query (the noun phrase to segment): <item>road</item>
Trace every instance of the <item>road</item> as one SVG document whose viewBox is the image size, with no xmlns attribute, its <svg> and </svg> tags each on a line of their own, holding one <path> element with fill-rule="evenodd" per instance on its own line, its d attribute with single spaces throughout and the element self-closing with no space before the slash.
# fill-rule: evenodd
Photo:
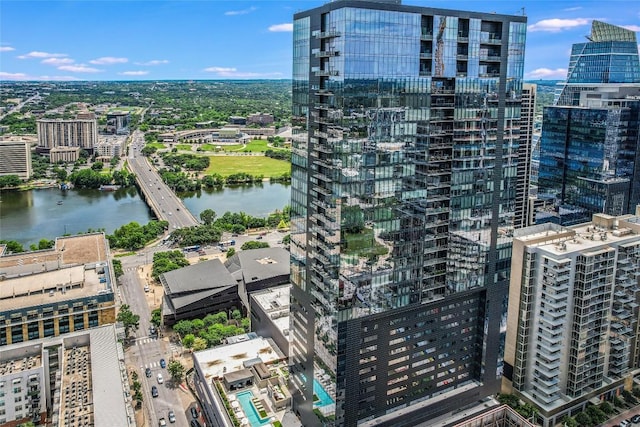
<svg viewBox="0 0 640 427">
<path fill-rule="evenodd" d="M 129 151 L 129 166 L 131 170 L 136 176 L 140 188 L 145 196 L 146 202 L 152 209 L 159 219 L 168 221 L 171 230 L 183 227 L 187 227 L 194 226 L 199 224 L 198 220 L 188 211 L 182 202 L 168 186 L 164 184 L 160 176 L 149 162 L 147 158 L 139 153 L 144 145 L 144 134 L 140 131 L 135 131 L 132 136 Z"/>
<path fill-rule="evenodd" d="M 123 301 L 130 306 L 132 312 L 140 316 L 139 328 L 134 335 L 136 341 L 125 348 L 125 359 L 128 366 L 135 366 L 140 380 L 143 386 L 144 404 L 147 411 L 148 426 L 157 426 L 159 418 L 163 417 L 168 421 L 168 411 L 172 409 L 176 416 L 176 426 L 188 426 L 188 417 L 177 393 L 184 393 L 169 381 L 170 375 L 167 369 L 159 366 L 160 359 L 164 358 L 168 364 L 172 351 L 169 344 L 165 339 L 149 337 L 150 316 L 151 308 L 148 306 L 144 291 L 144 284 L 138 273 L 139 268 L 147 262 L 151 262 L 154 252 L 167 249 L 163 247 L 150 247 L 140 251 L 140 254 L 121 258 L 124 273 L 119 280 L 119 294 Z M 151 394 L 151 388 L 154 384 L 158 389 L 158 398 L 153 398 Z M 152 372 L 150 379 L 145 376 L 145 370 L 148 366 Z M 158 373 L 162 373 L 164 384 L 159 384 L 157 378 Z"/>
<path fill-rule="evenodd" d="M 20 111 L 24 105 L 39 96 L 39 93 L 36 93 L 36 94 L 24 100 L 10 109 L 3 114 L 0 114 L 0 120 L 1 120 L 8 115 Z"/>
</svg>

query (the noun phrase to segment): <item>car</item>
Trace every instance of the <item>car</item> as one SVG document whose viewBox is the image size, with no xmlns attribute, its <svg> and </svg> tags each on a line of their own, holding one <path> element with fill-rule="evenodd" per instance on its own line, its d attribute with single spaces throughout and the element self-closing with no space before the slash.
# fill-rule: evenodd
<svg viewBox="0 0 640 427">
<path fill-rule="evenodd" d="M 173 213 L 169 212 L 169 216 L 172 216 L 172 214 Z"/>
<path fill-rule="evenodd" d="M 195 407 L 191 407 L 190 410 L 192 418 L 194 418 L 194 419 L 198 417 L 198 413 L 196 408 Z"/>
<path fill-rule="evenodd" d="M 158 397 L 158 390 L 156 386 L 152 386 L 151 391 L 152 397 L 154 398 Z"/>
<path fill-rule="evenodd" d="M 145 376 L 148 378 L 150 378 L 152 375 L 151 369 L 147 367 L 145 370 Z"/>
<path fill-rule="evenodd" d="M 191 426 L 192 427 L 201 427 L 200 423 L 195 419 L 192 419 L 190 424 Z"/>
<path fill-rule="evenodd" d="M 161 368 L 166 368 L 166 362 L 164 358 L 163 358 L 161 359 L 160 360 L 160 364 Z"/>
<path fill-rule="evenodd" d="M 180 208 L 176 208 L 177 211 L 180 211 Z"/>
<path fill-rule="evenodd" d="M 147 285 L 145 285 L 144 288 L 144 292 L 148 293 L 149 291 L 150 293 L 150 287 Z"/>
<path fill-rule="evenodd" d="M 157 378 L 158 383 L 161 384 L 164 382 L 164 381 L 163 377 L 161 373 L 158 373 Z"/>
<path fill-rule="evenodd" d="M 632 423 L 636 424 L 640 423 L 640 414 L 635 414 L 637 415 L 632 416 L 630 420 L 631 420 Z"/>
<path fill-rule="evenodd" d="M 173 410 L 169 410 L 168 414 L 168 418 L 170 423 L 175 423 L 176 421 L 176 419 L 175 414 Z"/>
<path fill-rule="evenodd" d="M 164 417 L 161 417 L 158 422 L 158 424 L 160 427 L 165 426 L 167 425 L 166 421 Z"/>
<path fill-rule="evenodd" d="M 262 237 L 264 236 L 260 235 L 255 238 L 258 240 L 260 240 L 264 238 Z"/>
<path fill-rule="evenodd" d="M 628 427 L 630 425 L 630 421 L 628 420 L 624 420 L 620 422 L 620 427 Z"/>
<path fill-rule="evenodd" d="M 149 335 L 155 335 L 157 334 L 157 330 L 156 329 L 152 324 L 149 328 Z"/>
</svg>

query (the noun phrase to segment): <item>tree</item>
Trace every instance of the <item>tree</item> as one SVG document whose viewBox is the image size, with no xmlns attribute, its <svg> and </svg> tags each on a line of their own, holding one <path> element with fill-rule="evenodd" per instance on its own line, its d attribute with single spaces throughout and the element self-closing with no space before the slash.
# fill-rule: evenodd
<svg viewBox="0 0 640 427">
<path fill-rule="evenodd" d="M 41 239 L 38 244 L 38 249 L 40 250 L 53 248 L 55 244 L 55 240 Z"/>
<path fill-rule="evenodd" d="M 19 242 L 11 240 L 12 241 L 4 240 L 0 240 L 0 244 L 5 244 L 6 246 L 6 250 L 10 253 L 17 253 L 24 252 L 24 248 L 23 247 Z"/>
<path fill-rule="evenodd" d="M 235 248 L 232 247 L 228 249 L 226 253 L 226 257 L 229 258 L 236 254 Z"/>
<path fill-rule="evenodd" d="M 194 345 L 195 337 L 193 334 L 186 334 L 182 340 L 182 342 L 183 346 L 189 349 L 192 349 Z"/>
<path fill-rule="evenodd" d="M 113 267 L 116 278 L 118 278 L 124 274 L 124 270 L 123 270 L 121 261 L 116 259 L 115 258 L 112 262 Z"/>
<path fill-rule="evenodd" d="M 104 166 L 103 162 L 97 161 L 99 162 L 95 162 L 91 167 L 92 170 L 97 171 L 101 171 L 104 167 Z"/>
<path fill-rule="evenodd" d="M 584 412 L 580 412 L 575 416 L 575 420 L 578 424 L 580 426 L 589 427 L 592 423 L 592 421 L 588 414 Z"/>
<path fill-rule="evenodd" d="M 187 334 L 191 334 L 194 332 L 194 328 L 192 322 L 189 320 L 180 320 L 173 326 L 173 330 L 177 333 L 182 337 L 186 336 Z"/>
<path fill-rule="evenodd" d="M 129 305 L 123 304 L 121 307 L 116 319 L 117 321 L 122 323 L 125 329 L 125 338 L 128 339 L 132 331 L 136 331 L 139 327 L 139 316 L 131 312 Z"/>
<path fill-rule="evenodd" d="M 253 241 L 247 241 L 241 246 L 241 250 L 248 250 L 253 249 L 266 248 L 270 247 L 268 243 L 267 242 Z"/>
<path fill-rule="evenodd" d="M 599 405 L 600 410 L 602 410 L 605 414 L 609 415 L 613 413 L 614 409 L 612 405 L 609 402 L 605 401 Z"/>
<path fill-rule="evenodd" d="M 211 209 L 204 209 L 200 214 L 200 218 L 205 225 L 210 225 L 215 221 L 216 215 L 215 211 Z"/>
<path fill-rule="evenodd" d="M 574 418 L 567 415 L 564 416 L 561 422 L 565 427 L 578 427 L 578 423 L 577 422 Z"/>
<path fill-rule="evenodd" d="M 151 323 L 157 327 L 159 327 L 161 323 L 162 319 L 161 308 L 158 308 L 151 311 Z"/>
<path fill-rule="evenodd" d="M 207 348 L 207 340 L 203 338 L 197 336 L 194 340 L 193 349 L 194 351 L 198 351 L 203 350 Z"/>
<path fill-rule="evenodd" d="M 608 416 L 597 406 L 589 406 L 585 409 L 594 424 L 598 424 L 602 423 L 607 420 Z"/>
<path fill-rule="evenodd" d="M 619 407 L 623 407 L 624 405 L 624 401 L 619 396 L 615 396 L 613 399 L 614 406 Z"/>
<path fill-rule="evenodd" d="M 240 310 L 236 309 L 235 308 L 232 312 L 231 317 L 235 320 L 239 320 L 242 318 L 242 314 Z"/>
<path fill-rule="evenodd" d="M 184 376 L 185 368 L 180 361 L 176 360 L 171 360 L 169 363 L 167 368 L 174 382 L 178 383 L 182 382 Z"/>
</svg>

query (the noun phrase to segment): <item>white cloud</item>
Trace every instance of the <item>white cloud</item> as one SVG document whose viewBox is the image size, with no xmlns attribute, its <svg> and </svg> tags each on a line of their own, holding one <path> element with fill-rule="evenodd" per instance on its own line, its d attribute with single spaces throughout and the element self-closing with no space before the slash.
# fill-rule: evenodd
<svg viewBox="0 0 640 427">
<path fill-rule="evenodd" d="M 212 67 L 205 68 L 204 71 L 208 72 L 223 73 L 228 72 L 230 73 L 235 72 L 238 70 L 236 68 L 226 67 L 219 67 L 216 66 Z"/>
<path fill-rule="evenodd" d="M 170 63 L 169 62 L 168 60 L 149 60 L 151 61 L 143 62 L 135 62 L 136 65 L 151 66 L 166 64 Z"/>
<path fill-rule="evenodd" d="M 120 63 L 124 63 L 128 62 L 128 58 L 108 57 L 103 57 L 92 60 L 88 62 L 95 65 L 108 65 Z"/>
<path fill-rule="evenodd" d="M 640 32 L 640 26 L 636 25 L 622 25 L 623 28 L 636 32 Z"/>
<path fill-rule="evenodd" d="M 242 15 L 247 14 L 257 10 L 257 7 L 253 7 L 253 6 L 243 10 L 228 11 L 223 14 L 229 16 Z"/>
<path fill-rule="evenodd" d="M 21 55 L 17 57 L 20 59 L 41 58 L 59 58 L 69 56 L 66 54 L 51 53 L 36 51 L 32 51 L 25 55 Z"/>
<path fill-rule="evenodd" d="M 0 46 L 0 52 L 4 52 L 13 51 L 15 50 L 15 48 L 8 46 Z"/>
<path fill-rule="evenodd" d="M 130 76 L 140 76 L 149 74 L 149 71 L 137 70 L 139 71 L 126 71 L 118 73 L 119 75 Z"/>
<path fill-rule="evenodd" d="M 293 30 L 293 24 L 291 23 L 285 23 L 281 24 L 272 25 L 267 29 L 271 32 L 292 32 Z"/>
<path fill-rule="evenodd" d="M 543 68 L 539 68 L 524 74 L 527 79 L 565 79 L 567 75 L 567 69 L 561 68 L 555 69 Z"/>
<path fill-rule="evenodd" d="M 71 76 L 50 76 L 46 75 L 38 76 L 30 76 L 24 73 L 14 73 L 0 72 L 0 80 L 25 81 L 33 81 L 31 80 L 41 81 L 45 80 L 52 81 L 63 81 L 78 80 L 78 78 Z"/>
<path fill-rule="evenodd" d="M 0 80 L 28 80 L 28 76 L 26 74 L 22 73 L 12 73 L 4 72 L 0 71 Z"/>
<path fill-rule="evenodd" d="M 46 64 L 55 66 L 59 66 L 61 65 L 74 63 L 74 60 L 70 58 L 48 58 L 41 61 L 42 64 Z"/>
<path fill-rule="evenodd" d="M 571 7 L 563 9 L 563 11 L 575 11 L 580 10 L 583 8 L 580 6 L 576 6 L 578 7 Z"/>
<path fill-rule="evenodd" d="M 99 72 L 103 71 L 95 68 L 89 67 L 83 64 L 78 64 L 76 65 L 63 65 L 58 67 L 59 70 L 75 72 L 86 73 L 93 73 Z"/>
<path fill-rule="evenodd" d="M 236 68 L 230 67 L 210 67 L 203 70 L 205 71 L 215 73 L 218 77 L 235 78 L 261 78 L 278 77 L 282 76 L 282 73 L 278 72 L 265 73 L 247 72 L 238 71 Z"/>
<path fill-rule="evenodd" d="M 558 32 L 576 27 L 587 25 L 590 23 L 591 19 L 586 18 L 564 19 L 553 18 L 539 21 L 536 23 L 528 26 L 528 30 L 532 32 L 539 31 L 554 32 Z"/>
</svg>

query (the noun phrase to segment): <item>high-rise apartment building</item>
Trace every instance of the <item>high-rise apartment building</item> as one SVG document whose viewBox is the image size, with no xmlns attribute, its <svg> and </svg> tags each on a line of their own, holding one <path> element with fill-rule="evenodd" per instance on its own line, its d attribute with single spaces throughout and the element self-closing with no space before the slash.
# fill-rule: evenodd
<svg viewBox="0 0 640 427">
<path fill-rule="evenodd" d="M 37 151 L 47 153 L 54 147 L 79 147 L 92 153 L 98 141 L 97 127 L 97 123 L 96 119 L 74 119 L 70 120 L 54 119 L 39 119 L 37 122 L 37 130 L 38 140 Z"/>
<path fill-rule="evenodd" d="M 24 180 L 28 180 L 32 174 L 31 155 L 31 144 L 27 141 L 15 141 L 9 140 L 7 141 L 0 141 L 0 176 L 15 175 Z"/>
<path fill-rule="evenodd" d="M 399 1 L 368 2 L 344 0 L 294 15 L 293 117 L 296 122 L 292 153 L 291 314 L 290 380 L 294 407 L 304 425 L 369 426 L 407 426 L 455 411 L 499 390 L 501 374 L 512 236 L 516 198 L 523 64 L 527 17 L 466 12 L 401 5 Z"/>
<path fill-rule="evenodd" d="M 508 325 L 505 359 L 504 392 L 512 392 L 538 409 L 538 422 L 545 427 L 558 425 L 566 415 L 575 416 L 594 400 L 598 401 L 615 396 L 637 376 L 640 356 L 637 338 L 640 290 L 638 286 L 640 253 L 640 218 L 632 216 L 613 217 L 605 214 L 595 214 L 592 221 L 569 228 L 551 223 L 541 224 L 515 231 L 514 238 L 508 316 Z"/>
<path fill-rule="evenodd" d="M 516 200 L 514 228 L 521 228 L 530 225 L 529 222 L 531 205 L 529 201 L 529 195 L 532 159 L 533 145 L 533 137 L 536 103 L 536 98 L 537 84 L 523 83 L 521 111 L 520 136 L 519 144 L 517 177 Z"/>
<path fill-rule="evenodd" d="M 558 92 L 556 105 L 544 109 L 543 125 L 540 143 L 540 160 L 538 182 L 538 197 L 544 207 L 536 212 L 536 223 L 551 222 L 567 225 L 588 221 L 593 213 L 616 215 L 632 213 L 640 200 L 640 67 L 636 36 L 633 31 L 594 20 L 588 42 L 575 44 L 572 50 L 567 79 Z"/>
</svg>

